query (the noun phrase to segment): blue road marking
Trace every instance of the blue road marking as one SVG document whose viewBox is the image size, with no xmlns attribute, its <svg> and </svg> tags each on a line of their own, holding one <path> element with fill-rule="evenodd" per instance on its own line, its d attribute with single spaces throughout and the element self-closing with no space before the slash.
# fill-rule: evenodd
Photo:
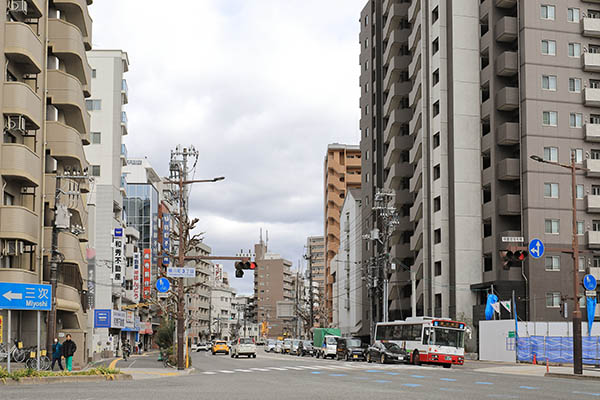
<svg viewBox="0 0 600 400">
<path fill-rule="evenodd" d="M 401 374 L 394 372 L 393 372 L 386 372 L 387 376 L 388 375 L 396 376 Z"/>
<path fill-rule="evenodd" d="M 518 388 L 523 389 L 532 390 L 536 390 L 540 389 L 537 387 L 525 386 L 521 386 Z"/>
<path fill-rule="evenodd" d="M 600 397 L 600 393 L 583 392 L 578 391 L 574 391 L 571 393 L 576 394 L 582 394 L 596 397 Z"/>
<path fill-rule="evenodd" d="M 447 378 L 440 378 L 441 381 L 451 382 L 455 382 L 456 380 L 457 379 Z"/>
<path fill-rule="evenodd" d="M 407 384 L 403 384 L 403 386 L 412 387 L 419 387 L 423 385 L 419 384 L 405 383 Z"/>
<path fill-rule="evenodd" d="M 385 371 L 379 370 L 367 370 L 364 372 L 371 373 L 376 373 L 383 372 Z"/>
<path fill-rule="evenodd" d="M 392 381 L 386 380 L 376 380 L 373 382 L 380 383 L 389 383 Z"/>
<path fill-rule="evenodd" d="M 425 376 L 417 375 L 409 375 L 413 378 L 417 378 L 422 379 L 420 378 L 425 378 Z"/>
<path fill-rule="evenodd" d="M 477 381 L 479 382 L 475 382 L 475 384 L 484 385 L 493 385 L 493 383 L 491 382 L 481 382 Z"/>
<path fill-rule="evenodd" d="M 319 371 L 312 371 L 311 374 L 321 374 L 321 372 Z"/>
<path fill-rule="evenodd" d="M 346 376 L 348 375 L 346 374 L 329 374 L 329 376 L 339 377 Z"/>
</svg>

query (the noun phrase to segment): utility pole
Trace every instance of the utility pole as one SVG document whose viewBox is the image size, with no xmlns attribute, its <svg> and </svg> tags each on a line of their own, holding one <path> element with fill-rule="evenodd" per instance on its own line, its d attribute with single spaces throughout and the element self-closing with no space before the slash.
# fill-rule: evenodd
<svg viewBox="0 0 600 400">
<path fill-rule="evenodd" d="M 570 250 L 573 257 L 573 293 L 574 309 L 572 318 L 573 328 L 573 366 L 575 375 L 583 375 L 582 354 L 582 316 L 579 303 L 579 286 L 580 282 L 579 275 L 579 251 L 577 221 L 577 204 L 576 181 L 576 170 L 589 171 L 585 168 L 576 166 L 576 154 L 572 150 L 570 164 L 565 164 L 546 160 L 541 157 L 535 155 L 529 156 L 532 160 L 565 168 L 570 170 L 571 176 L 572 204 L 572 246 Z"/>
<path fill-rule="evenodd" d="M 310 330 L 312 333 L 312 329 L 314 326 L 314 314 L 313 291 L 313 279 L 312 256 L 312 247 L 309 242 L 308 250 L 308 254 L 304 255 L 304 258 L 308 261 L 309 275 L 309 303 L 310 311 Z"/>
</svg>

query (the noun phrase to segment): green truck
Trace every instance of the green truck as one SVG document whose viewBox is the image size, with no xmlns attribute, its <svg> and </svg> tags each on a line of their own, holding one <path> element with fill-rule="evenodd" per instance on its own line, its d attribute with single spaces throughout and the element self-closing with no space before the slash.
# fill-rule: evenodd
<svg viewBox="0 0 600 400">
<path fill-rule="evenodd" d="M 340 329 L 334 328 L 313 328 L 313 345 L 316 356 L 318 359 L 320 357 L 325 358 L 329 357 L 333 358 L 336 356 L 337 346 L 337 340 L 341 335 Z"/>
</svg>

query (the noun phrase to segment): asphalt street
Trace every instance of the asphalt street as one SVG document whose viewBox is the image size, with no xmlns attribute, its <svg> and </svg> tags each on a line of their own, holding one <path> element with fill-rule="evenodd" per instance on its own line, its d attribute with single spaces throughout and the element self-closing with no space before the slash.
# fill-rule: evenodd
<svg viewBox="0 0 600 400">
<path fill-rule="evenodd" d="M 221 399 L 225 400 L 250 399 L 270 400 L 291 399 L 432 399 L 556 399 L 587 399 L 600 398 L 600 382 L 521 375 L 497 374 L 482 372 L 480 363 L 470 363 L 464 366 L 450 369 L 428 366 L 392 365 L 370 364 L 362 362 L 347 362 L 271 354 L 259 351 L 257 359 L 233 359 L 225 355 L 193 354 L 194 373 L 184 376 L 171 376 L 156 360 L 156 356 L 138 357 L 126 362 L 118 361 L 117 367 L 127 369 L 141 368 L 158 372 L 152 378 L 121 382 L 113 382 L 0 387 L 0 400 L 28 400 L 51 399 L 70 400 L 131 399 L 149 396 L 153 399 Z"/>
</svg>

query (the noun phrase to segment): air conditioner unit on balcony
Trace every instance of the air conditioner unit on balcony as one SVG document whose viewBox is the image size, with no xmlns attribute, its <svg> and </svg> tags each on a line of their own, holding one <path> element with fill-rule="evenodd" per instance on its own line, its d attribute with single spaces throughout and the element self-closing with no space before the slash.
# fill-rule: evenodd
<svg viewBox="0 0 600 400">
<path fill-rule="evenodd" d="M 9 6 L 9 10 L 7 11 L 14 12 L 19 12 L 25 14 L 27 14 L 27 2 L 24 0 L 10 0 L 8 6 Z"/>
<path fill-rule="evenodd" d="M 6 118 L 5 125 L 5 129 L 11 132 L 19 132 L 23 134 L 26 132 L 26 121 L 24 117 L 19 115 L 20 116 L 9 116 Z"/>
</svg>

